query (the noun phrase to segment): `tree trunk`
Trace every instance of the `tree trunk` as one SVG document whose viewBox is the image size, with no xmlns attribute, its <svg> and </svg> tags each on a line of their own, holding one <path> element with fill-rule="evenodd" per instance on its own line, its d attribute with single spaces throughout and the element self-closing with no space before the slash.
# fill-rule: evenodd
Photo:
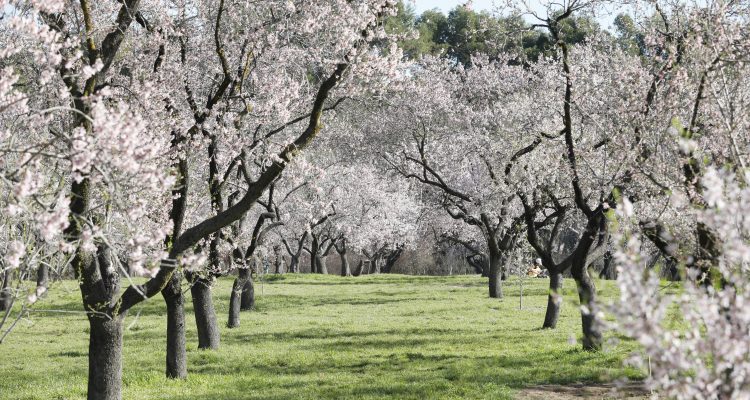
<svg viewBox="0 0 750 400">
<path fill-rule="evenodd" d="M 671 260 L 664 259 L 666 260 L 664 262 L 666 267 L 667 273 L 667 280 L 672 281 L 681 281 L 681 277 L 679 268 L 677 263 Z"/>
<path fill-rule="evenodd" d="M 387 273 L 392 273 L 393 267 L 399 259 L 403 253 L 403 246 L 399 246 L 394 250 L 392 251 L 386 256 L 382 272 Z"/>
<path fill-rule="evenodd" d="M 483 267 L 481 274 L 482 277 L 489 277 L 490 267 L 489 258 L 483 255 L 481 258 L 482 259 Z"/>
<path fill-rule="evenodd" d="M 380 266 L 378 262 L 379 256 L 376 256 L 371 259 L 370 260 L 370 268 L 368 272 L 368 273 L 372 274 L 372 273 L 376 274 L 380 274 Z"/>
<path fill-rule="evenodd" d="M 318 239 L 315 235 L 311 235 L 312 238 L 310 248 L 310 272 L 314 274 L 320 272 L 318 268 L 320 264 L 319 264 L 318 260 L 319 256 L 319 244 Z"/>
<path fill-rule="evenodd" d="M 166 378 L 183 379 L 187 377 L 187 362 L 186 349 L 185 328 L 184 297 L 181 289 L 182 275 L 179 271 L 175 271 L 172 276 L 169 282 L 161 292 L 167 306 L 167 338 L 166 361 Z"/>
<path fill-rule="evenodd" d="M 122 320 L 118 315 L 113 318 L 91 315 L 89 319 L 90 326 L 89 345 L 88 400 L 121 400 L 122 364 L 122 345 L 123 339 Z"/>
<path fill-rule="evenodd" d="M 503 298 L 502 289 L 502 260 L 497 247 L 491 245 L 489 253 L 490 264 L 489 279 L 489 298 Z"/>
<path fill-rule="evenodd" d="M 36 287 L 43 287 L 46 289 L 48 288 L 49 274 L 49 266 L 45 264 L 40 264 L 37 271 L 37 276 Z"/>
<path fill-rule="evenodd" d="M 278 274 L 283 274 L 284 272 L 285 261 L 283 256 L 277 253 L 277 255 L 275 261 L 275 273 Z"/>
<path fill-rule="evenodd" d="M 315 258 L 316 270 L 317 273 L 324 274 L 328 274 L 327 268 L 326 259 L 325 257 L 318 254 Z"/>
<path fill-rule="evenodd" d="M 611 252 L 607 251 L 604 255 L 602 260 L 603 266 L 599 276 L 601 279 L 612 280 L 617 280 L 617 271 L 615 266 L 613 262 L 613 257 Z"/>
<path fill-rule="evenodd" d="M 299 257 L 291 256 L 290 255 L 290 259 L 289 272 L 294 273 L 299 273 Z"/>
<path fill-rule="evenodd" d="M 6 269 L 4 275 L 2 287 L 0 290 L 0 311 L 8 310 L 11 306 L 12 302 L 12 290 L 10 287 L 12 275 L 12 271 L 10 269 Z"/>
<path fill-rule="evenodd" d="M 483 277 L 487 277 L 489 268 L 488 269 L 487 261 L 486 257 L 482 254 L 474 254 L 466 257 L 467 263 L 473 268 L 476 274 L 480 274 Z"/>
<path fill-rule="evenodd" d="M 601 349 L 602 345 L 602 335 L 600 331 L 600 327 L 596 317 L 596 290 L 594 284 L 586 267 L 586 258 L 584 253 L 583 259 L 578 258 L 573 260 L 571 272 L 573 278 L 575 279 L 580 302 L 583 339 L 583 350 L 597 351 Z"/>
<path fill-rule="evenodd" d="M 576 278 L 575 275 L 581 307 L 581 314 L 583 337 L 583 350 L 596 351 L 601 350 L 603 340 L 599 321 L 596 315 L 597 311 L 596 306 L 596 290 L 588 272 L 584 269 L 583 274 Z"/>
<path fill-rule="evenodd" d="M 241 294 L 241 298 L 240 311 L 249 311 L 255 309 L 254 283 L 252 278 L 250 269 L 242 269 L 239 273 L 243 283 Z"/>
<path fill-rule="evenodd" d="M 191 287 L 191 292 L 198 334 L 199 344 L 199 349 L 219 349 L 220 338 L 215 310 L 212 300 L 211 279 L 197 278 L 193 283 Z"/>
<path fill-rule="evenodd" d="M 346 251 L 345 251 L 341 253 L 340 252 L 341 270 L 341 276 L 344 277 L 352 276 L 352 274 Z"/>
<path fill-rule="evenodd" d="M 600 237 L 600 245 L 601 243 L 601 237 L 606 229 L 606 220 L 603 214 L 598 214 L 589 218 L 586 228 L 581 236 L 572 261 L 571 268 L 571 275 L 575 279 L 580 301 L 583 338 L 583 350 L 596 351 L 601 350 L 603 341 L 601 330 L 601 323 L 598 321 L 596 303 L 596 289 L 589 273 L 587 258 L 597 236 Z"/>
<path fill-rule="evenodd" d="M 358 262 L 357 266 L 354 271 L 353 276 L 360 276 L 362 273 L 364 261 L 360 258 L 359 262 Z"/>
<path fill-rule="evenodd" d="M 549 291 L 547 307 L 544 321 L 543 328 L 555 329 L 559 316 L 562 300 L 562 291 L 561 293 L 563 280 L 562 273 L 549 271 Z"/>
<path fill-rule="evenodd" d="M 241 295 L 243 287 L 245 282 L 242 278 L 238 277 L 234 281 L 230 298 L 229 312 L 227 326 L 229 328 L 235 328 L 240 326 L 240 315 Z"/>
<path fill-rule="evenodd" d="M 317 263 L 315 262 L 315 258 L 311 253 L 309 258 L 310 269 L 310 273 L 312 274 L 317 273 Z"/>
</svg>

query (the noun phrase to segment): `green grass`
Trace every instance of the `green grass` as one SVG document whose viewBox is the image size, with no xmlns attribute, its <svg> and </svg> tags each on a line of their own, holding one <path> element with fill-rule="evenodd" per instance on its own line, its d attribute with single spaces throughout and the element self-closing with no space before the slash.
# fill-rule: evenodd
<svg viewBox="0 0 750 400">
<path fill-rule="evenodd" d="M 164 379 L 165 307 L 159 296 L 132 310 L 124 325 L 134 324 L 124 333 L 123 399 L 292 399 L 335 398 L 474 398 L 511 399 L 517 389 L 546 383 L 607 382 L 623 377 L 640 378 L 643 372 L 622 366 L 622 361 L 636 346 L 628 341 L 608 341 L 605 351 L 598 353 L 583 352 L 569 342 L 570 336 L 580 338 L 580 319 L 573 280 L 565 280 L 565 300 L 557 330 L 540 330 L 546 305 L 547 279 L 525 279 L 523 310 L 519 310 L 518 285 L 512 281 L 505 285 L 505 300 L 488 299 L 485 279 L 477 277 L 416 277 L 396 275 L 341 278 L 332 276 L 286 275 L 256 285 L 257 311 L 242 313 L 240 329 L 225 329 L 231 280 L 220 280 L 213 295 L 222 330 L 220 351 L 198 351 L 195 326 L 190 305 L 187 310 L 188 378 L 185 382 Z M 86 388 L 88 324 L 83 314 L 36 312 L 22 322 L 0 348 L 0 399 L 67 399 L 84 397 Z M 75 281 L 55 284 L 49 298 L 37 304 L 37 309 L 72 311 L 82 310 Z M 616 294 L 614 283 L 601 281 L 597 283 L 602 299 L 612 299 Z"/>
</svg>

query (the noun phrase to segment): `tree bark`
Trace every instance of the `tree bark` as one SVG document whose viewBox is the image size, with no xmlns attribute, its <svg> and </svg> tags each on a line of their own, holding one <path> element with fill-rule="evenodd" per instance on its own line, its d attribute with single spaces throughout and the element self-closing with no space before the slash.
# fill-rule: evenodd
<svg viewBox="0 0 750 400">
<path fill-rule="evenodd" d="M 192 300 L 193 304 L 198 334 L 199 344 L 199 349 L 211 349 L 215 350 L 219 348 L 220 338 L 215 310 L 212 299 L 211 280 L 203 278 L 196 278 L 191 287 Z"/>
<path fill-rule="evenodd" d="M 289 272 L 294 273 L 299 273 L 299 257 L 291 256 L 290 257 Z"/>
<path fill-rule="evenodd" d="M 392 273 L 393 267 L 399 259 L 403 253 L 404 247 L 399 245 L 396 249 L 391 251 L 386 257 L 382 272 L 387 273 Z"/>
<path fill-rule="evenodd" d="M 317 264 L 315 261 L 315 257 L 311 254 L 309 258 L 310 269 L 310 273 L 312 274 L 317 273 Z"/>
<path fill-rule="evenodd" d="M 497 244 L 495 244 L 493 239 L 490 239 L 489 261 L 490 263 L 489 274 L 489 298 L 503 298 L 502 289 L 502 266 L 503 262 Z"/>
<path fill-rule="evenodd" d="M 613 262 L 612 263 L 613 257 L 611 251 L 607 251 L 604 255 L 602 262 L 603 266 L 599 276 L 601 279 L 612 280 L 617 280 L 617 271 L 615 266 Z"/>
<path fill-rule="evenodd" d="M 182 273 L 176 270 L 169 282 L 161 292 L 167 306 L 167 338 L 166 361 L 166 377 L 174 379 L 183 379 L 187 377 L 187 362 L 185 332 L 185 326 L 184 297 L 181 289 Z"/>
<path fill-rule="evenodd" d="M 90 330 L 89 343 L 88 400 L 121 400 L 122 367 L 122 345 L 123 339 L 122 320 L 118 315 L 113 318 L 92 314 L 89 317 Z"/>
<path fill-rule="evenodd" d="M 48 288 L 49 274 L 49 266 L 45 264 L 40 264 L 37 271 L 37 276 L 36 287 L 43 287 L 46 289 Z"/>
<path fill-rule="evenodd" d="M 241 311 L 249 311 L 255 309 L 254 283 L 252 277 L 250 269 L 244 269 L 239 272 L 240 276 L 242 277 L 243 283 L 241 295 L 241 303 L 240 307 Z"/>
<path fill-rule="evenodd" d="M 344 277 L 352 276 L 352 274 L 346 251 L 340 253 L 341 269 L 341 276 Z"/>
<path fill-rule="evenodd" d="M 252 278 L 248 278 L 245 282 L 242 289 L 241 298 L 241 311 L 249 311 L 254 310 L 255 306 L 254 285 Z"/>
<path fill-rule="evenodd" d="M 666 270 L 667 280 L 672 281 L 681 281 L 681 277 L 679 268 L 677 263 L 668 259 L 664 260 Z"/>
<path fill-rule="evenodd" d="M 4 311 L 10 308 L 12 303 L 12 290 L 10 287 L 10 283 L 12 275 L 12 271 L 9 269 L 5 269 L 2 287 L 0 290 L 0 311 Z"/>
<path fill-rule="evenodd" d="M 562 304 L 562 300 L 560 296 L 562 295 L 562 286 L 563 280 L 562 273 L 549 271 L 549 291 L 547 307 L 544 321 L 543 328 L 555 329 L 559 318 L 560 309 Z"/>
<path fill-rule="evenodd" d="M 283 255 L 281 255 L 277 250 L 276 254 L 275 263 L 275 273 L 278 274 L 282 274 L 284 273 L 285 261 Z"/>
<path fill-rule="evenodd" d="M 588 273 L 585 269 L 576 280 L 581 308 L 581 314 L 583 337 L 583 350 L 596 351 L 601 350 L 603 340 L 599 322 L 596 315 L 596 290 L 593 281 Z"/>
<path fill-rule="evenodd" d="M 490 266 L 488 257 L 485 257 L 484 255 L 480 258 L 482 258 L 483 267 L 481 272 L 481 276 L 484 277 L 489 277 Z"/>
<path fill-rule="evenodd" d="M 376 255 L 370 259 L 370 267 L 368 271 L 368 274 L 380 274 L 380 266 L 378 262 L 380 257 L 379 255 Z"/>
<path fill-rule="evenodd" d="M 363 268 L 364 260 L 360 258 L 359 262 L 358 262 L 357 266 L 354 271 L 353 276 L 360 276 L 362 273 Z"/>
<path fill-rule="evenodd" d="M 318 237 L 314 235 L 311 235 L 311 243 L 309 251 L 310 259 L 310 273 L 319 273 L 318 267 L 319 267 L 318 259 L 319 257 L 319 244 Z"/>
<path fill-rule="evenodd" d="M 231 329 L 231 328 L 235 328 L 240 326 L 240 316 L 241 294 L 245 282 L 242 278 L 238 277 L 234 281 L 230 297 L 230 301 L 228 318 L 227 327 Z"/>
<path fill-rule="evenodd" d="M 588 254 L 594 243 L 595 237 L 606 229 L 606 221 L 602 219 L 605 217 L 599 213 L 597 215 L 590 217 L 586 227 L 580 239 L 573 258 L 571 268 L 571 273 L 576 282 L 581 308 L 581 316 L 583 336 L 583 350 L 596 351 L 601 350 L 603 341 L 601 330 L 601 325 L 597 318 L 596 299 L 596 289 L 593 281 L 589 273 L 587 260 Z"/>
<path fill-rule="evenodd" d="M 315 256 L 316 271 L 317 273 L 324 274 L 328 274 L 327 267 L 326 257 L 319 254 Z"/>
</svg>

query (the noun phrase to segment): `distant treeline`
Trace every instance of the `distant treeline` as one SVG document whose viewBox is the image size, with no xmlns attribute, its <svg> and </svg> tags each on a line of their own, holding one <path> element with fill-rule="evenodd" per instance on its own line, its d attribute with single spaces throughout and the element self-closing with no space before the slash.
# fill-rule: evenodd
<svg viewBox="0 0 750 400">
<path fill-rule="evenodd" d="M 406 35 L 410 32 L 418 32 L 418 38 L 406 38 L 400 42 L 407 58 L 418 59 L 425 55 L 448 57 L 466 66 L 471 65 L 471 59 L 474 54 L 492 55 L 516 53 L 518 62 L 536 62 L 540 56 L 555 57 L 553 48 L 554 42 L 546 31 L 533 29 L 532 24 L 519 17 L 498 16 L 486 11 L 476 11 L 461 4 L 446 14 L 437 9 L 426 10 L 419 16 L 412 6 L 401 2 L 399 3 L 400 13 L 387 21 L 387 28 L 390 32 Z M 577 16 L 564 19 L 561 23 L 562 38 L 569 44 L 581 43 L 592 37 L 607 37 L 619 43 L 621 47 L 631 54 L 644 54 L 643 36 L 630 16 L 623 13 L 614 18 L 614 32 L 604 30 L 596 20 L 587 16 Z"/>
</svg>

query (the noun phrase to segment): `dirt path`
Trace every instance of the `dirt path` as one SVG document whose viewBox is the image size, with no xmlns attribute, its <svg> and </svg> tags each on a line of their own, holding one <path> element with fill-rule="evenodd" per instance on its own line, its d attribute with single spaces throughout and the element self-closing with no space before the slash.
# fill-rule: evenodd
<svg viewBox="0 0 750 400">
<path fill-rule="evenodd" d="M 585 384 L 563 385 L 541 385 L 521 390 L 515 398 L 519 400 L 569 400 L 580 399 L 601 400 L 608 399 L 631 400 L 642 400 L 650 398 L 650 394 L 638 383 L 630 383 L 621 387 L 615 392 L 616 384 Z"/>
</svg>

